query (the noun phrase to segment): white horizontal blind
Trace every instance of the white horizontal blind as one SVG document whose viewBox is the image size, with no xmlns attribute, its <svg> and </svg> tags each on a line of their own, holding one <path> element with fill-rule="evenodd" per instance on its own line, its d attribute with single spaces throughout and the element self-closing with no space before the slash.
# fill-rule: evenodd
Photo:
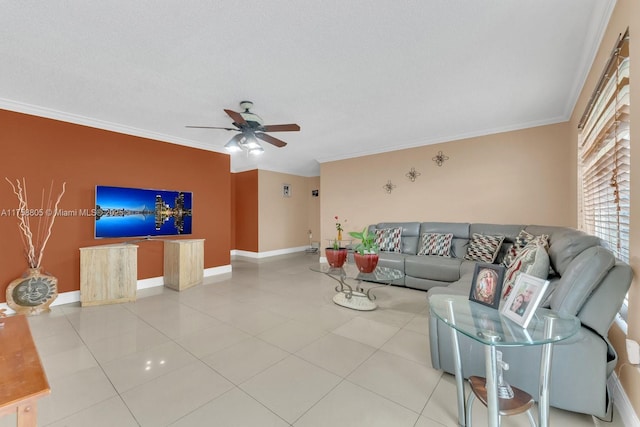
<svg viewBox="0 0 640 427">
<path fill-rule="evenodd" d="M 628 30 L 617 43 L 611 58 L 600 80 L 580 123 L 579 128 L 578 171 L 582 189 L 579 199 L 580 207 L 580 226 L 584 230 L 603 239 L 618 259 L 629 262 L 630 175 L 629 76 L 629 39 Z"/>
</svg>

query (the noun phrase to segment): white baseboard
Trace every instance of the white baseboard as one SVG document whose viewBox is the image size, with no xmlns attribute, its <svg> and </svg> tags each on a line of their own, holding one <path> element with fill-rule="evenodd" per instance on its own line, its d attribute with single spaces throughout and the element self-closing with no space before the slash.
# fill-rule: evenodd
<svg viewBox="0 0 640 427">
<path fill-rule="evenodd" d="M 261 259 L 276 256 L 306 251 L 309 247 L 308 245 L 306 246 L 296 247 L 277 250 L 261 252 L 255 252 L 239 250 L 233 250 L 230 252 L 232 257 L 236 256 L 241 257 L 256 259 Z"/>
<path fill-rule="evenodd" d="M 633 407 L 615 372 L 614 371 L 608 380 L 608 385 L 613 395 L 613 401 L 617 412 L 623 422 L 624 426 L 640 426 L 640 420 Z"/>
<path fill-rule="evenodd" d="M 72 303 L 80 301 L 80 291 L 78 290 L 79 291 L 74 291 L 66 292 L 59 294 L 55 301 L 50 305 L 52 306 L 67 304 Z"/>
<path fill-rule="evenodd" d="M 163 286 L 164 284 L 164 279 L 163 275 L 158 277 L 149 278 L 145 279 L 141 279 L 137 281 L 137 285 L 136 290 L 146 289 L 159 286 Z"/>
<path fill-rule="evenodd" d="M 232 266 L 230 265 L 225 265 L 227 266 L 214 267 L 205 269 L 204 272 L 204 277 L 216 276 L 217 275 L 227 274 L 232 272 Z"/>
<path fill-rule="evenodd" d="M 66 304 L 80 302 L 80 290 L 75 291 L 72 291 L 60 293 L 50 307 Z M 164 277 L 162 276 L 138 280 L 136 288 L 138 290 L 146 289 L 159 286 L 164 286 Z M 232 268 L 230 264 L 225 266 L 215 267 L 204 269 L 204 277 L 208 277 L 225 274 L 232 272 Z M 5 303 L 0 303 L 0 309 L 6 309 L 6 314 L 14 314 L 15 312 Z"/>
</svg>

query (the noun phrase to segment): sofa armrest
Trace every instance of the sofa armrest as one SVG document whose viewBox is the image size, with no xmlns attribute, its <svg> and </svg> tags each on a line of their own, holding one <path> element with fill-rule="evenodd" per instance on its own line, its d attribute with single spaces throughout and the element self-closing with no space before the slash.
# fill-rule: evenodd
<svg viewBox="0 0 640 427">
<path fill-rule="evenodd" d="M 578 315 L 582 323 L 598 333 L 605 338 L 613 322 L 623 303 L 625 297 L 630 287 L 633 275 L 633 271 L 629 265 L 618 261 L 583 305 Z"/>
</svg>

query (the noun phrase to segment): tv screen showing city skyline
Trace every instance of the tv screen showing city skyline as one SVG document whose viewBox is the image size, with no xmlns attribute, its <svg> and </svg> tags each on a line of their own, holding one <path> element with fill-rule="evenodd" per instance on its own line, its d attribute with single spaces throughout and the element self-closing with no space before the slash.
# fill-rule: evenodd
<svg viewBox="0 0 640 427">
<path fill-rule="evenodd" d="M 96 186 L 95 238 L 115 238 L 164 236 L 192 234 L 192 193 L 185 191 L 162 190 L 105 186 Z"/>
</svg>

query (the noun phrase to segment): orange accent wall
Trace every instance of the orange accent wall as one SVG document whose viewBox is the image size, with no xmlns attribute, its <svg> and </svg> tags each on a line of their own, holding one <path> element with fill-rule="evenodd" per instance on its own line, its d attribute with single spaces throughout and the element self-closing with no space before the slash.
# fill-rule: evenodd
<svg viewBox="0 0 640 427">
<path fill-rule="evenodd" d="M 0 301 L 5 301 L 5 289 L 10 282 L 25 272 L 27 266 L 16 218 L 9 215 L 8 210 L 18 208 L 17 199 L 4 177 L 12 180 L 25 178 L 31 207 L 39 206 L 43 188 L 47 191 L 54 180 L 54 195 L 58 195 L 62 182 L 66 182 L 66 191 L 58 208 L 69 211 L 93 208 L 95 203 L 95 185 L 104 185 L 189 191 L 193 191 L 193 234 L 183 237 L 205 239 L 204 265 L 208 268 L 230 264 L 231 233 L 231 189 L 230 156 L 222 154 L 19 113 L 0 110 L 0 139 L 1 153 L 0 212 Z M 58 293 L 79 290 L 79 248 L 120 242 L 124 239 L 94 239 L 94 217 L 67 216 L 57 218 L 43 257 L 43 268 L 58 278 Z M 157 240 L 139 242 L 138 251 L 138 279 L 163 276 L 163 243 Z M 32 228 L 36 227 L 38 218 L 32 218 Z"/>
<path fill-rule="evenodd" d="M 259 179 L 258 170 L 252 170 L 233 174 L 234 186 L 235 214 L 234 218 L 235 240 L 235 249 L 253 252 L 258 252 L 259 248 L 258 229 L 259 220 L 258 211 L 258 199 Z"/>
</svg>

